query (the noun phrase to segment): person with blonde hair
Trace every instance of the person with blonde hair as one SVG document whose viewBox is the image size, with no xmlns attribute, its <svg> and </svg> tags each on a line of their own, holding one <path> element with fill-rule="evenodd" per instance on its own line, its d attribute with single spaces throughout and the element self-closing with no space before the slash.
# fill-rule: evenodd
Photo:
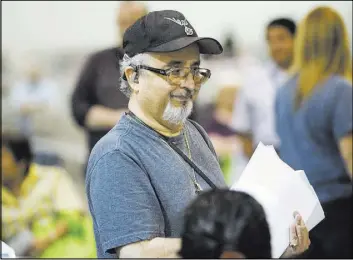
<svg viewBox="0 0 353 260">
<path fill-rule="evenodd" d="M 300 24 L 295 46 L 293 76 L 282 89 L 278 92 L 276 100 L 276 128 L 281 141 L 280 152 L 281 158 L 293 168 L 305 170 L 308 178 L 319 198 L 325 213 L 325 220 L 312 230 L 311 235 L 312 245 L 310 257 L 317 258 L 352 258 L 352 235 L 351 231 L 352 223 L 352 96 L 352 59 L 346 27 L 340 15 L 330 7 L 319 7 L 312 10 Z"/>
</svg>

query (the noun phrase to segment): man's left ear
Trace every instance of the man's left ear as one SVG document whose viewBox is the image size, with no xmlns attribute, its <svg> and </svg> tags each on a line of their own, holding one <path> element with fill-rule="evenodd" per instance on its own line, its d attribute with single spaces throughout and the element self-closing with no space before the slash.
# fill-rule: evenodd
<svg viewBox="0 0 353 260">
<path fill-rule="evenodd" d="M 139 72 L 137 71 L 132 67 L 129 67 L 125 69 L 125 73 L 126 79 L 129 83 L 130 86 L 133 92 L 137 93 L 139 90 L 139 85 L 138 87 L 139 79 Z"/>
</svg>

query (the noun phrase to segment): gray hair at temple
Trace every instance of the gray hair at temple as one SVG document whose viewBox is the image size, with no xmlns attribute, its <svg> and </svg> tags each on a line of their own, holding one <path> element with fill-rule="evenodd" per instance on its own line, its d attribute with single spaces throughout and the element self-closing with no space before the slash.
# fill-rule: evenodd
<svg viewBox="0 0 353 260">
<path fill-rule="evenodd" d="M 123 58 L 120 62 L 120 75 L 121 75 L 119 84 L 119 88 L 129 99 L 132 92 L 132 90 L 130 86 L 128 81 L 125 76 L 125 72 L 126 68 L 131 67 L 137 67 L 135 66 L 146 64 L 146 63 L 149 59 L 150 58 L 148 54 L 144 53 L 140 54 L 138 54 L 132 57 L 129 57 L 129 56 L 125 54 Z M 145 72 L 143 71 L 139 71 L 139 75 L 143 74 Z"/>
</svg>

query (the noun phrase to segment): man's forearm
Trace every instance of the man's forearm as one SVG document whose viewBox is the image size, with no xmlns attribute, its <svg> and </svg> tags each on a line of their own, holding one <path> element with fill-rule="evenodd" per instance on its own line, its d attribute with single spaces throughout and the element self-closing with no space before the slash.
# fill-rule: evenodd
<svg viewBox="0 0 353 260">
<path fill-rule="evenodd" d="M 181 238 L 163 238 L 159 237 L 151 240 L 147 240 L 127 245 L 117 250 L 118 256 L 121 258 L 179 258 L 178 253 L 181 246 Z"/>
<path fill-rule="evenodd" d="M 117 122 L 126 110 L 124 109 L 115 110 L 103 106 L 97 105 L 93 106 L 92 106 L 88 112 L 85 120 L 85 124 L 88 128 L 93 129 L 104 129 L 113 127 Z"/>
</svg>

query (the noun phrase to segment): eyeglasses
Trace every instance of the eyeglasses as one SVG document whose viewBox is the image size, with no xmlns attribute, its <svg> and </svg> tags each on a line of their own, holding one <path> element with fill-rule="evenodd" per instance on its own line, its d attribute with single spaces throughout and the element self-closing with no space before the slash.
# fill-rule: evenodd
<svg viewBox="0 0 353 260">
<path fill-rule="evenodd" d="M 207 81 L 210 77 L 212 72 L 208 69 L 201 68 L 195 67 L 188 68 L 182 67 L 178 68 L 160 69 L 154 68 L 147 66 L 143 65 L 139 65 L 135 68 L 138 69 L 144 69 L 161 75 L 166 76 L 168 82 L 173 85 L 179 85 L 183 82 L 182 81 L 186 79 L 190 73 L 192 74 L 195 85 L 201 85 Z"/>
</svg>

